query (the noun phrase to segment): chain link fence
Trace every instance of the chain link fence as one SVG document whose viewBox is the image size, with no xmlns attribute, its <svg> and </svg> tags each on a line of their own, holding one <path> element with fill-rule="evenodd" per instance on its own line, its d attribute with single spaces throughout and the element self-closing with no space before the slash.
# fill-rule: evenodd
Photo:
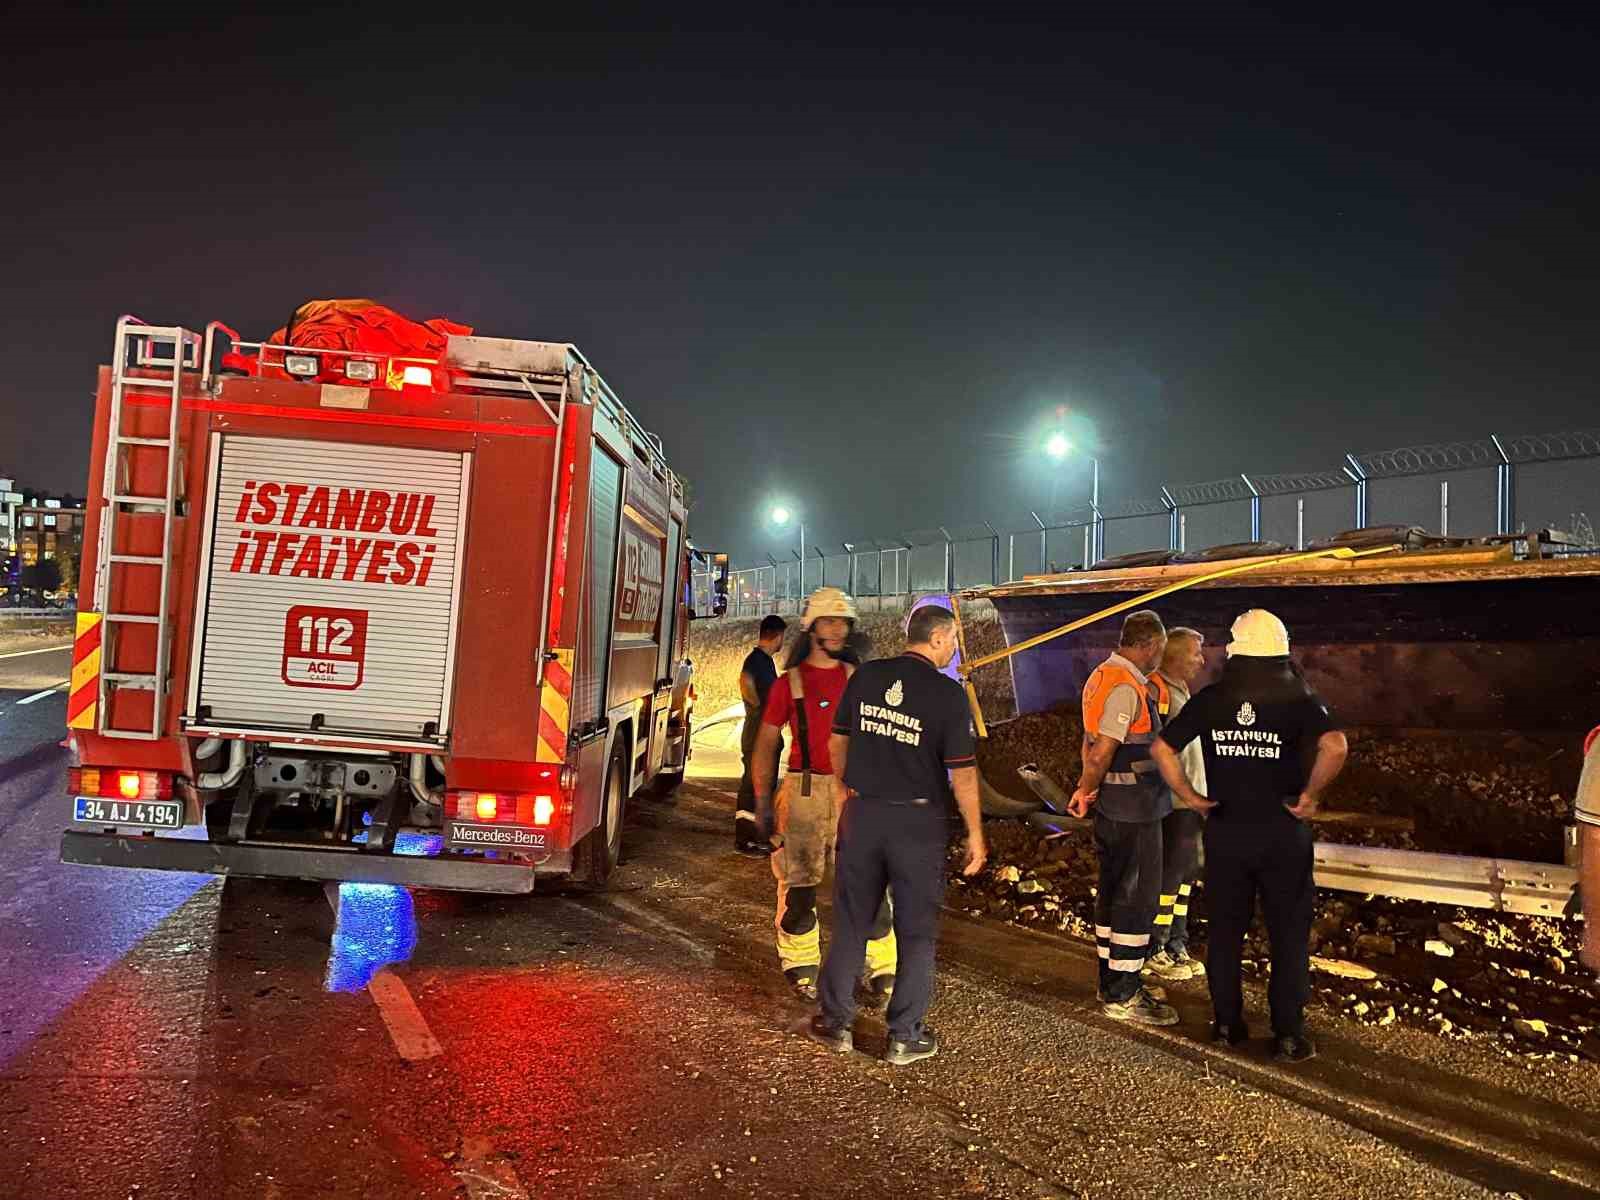
<svg viewBox="0 0 1600 1200">
<path fill-rule="evenodd" d="M 1562 433 L 1503 435 L 1347 455 L 1335 470 L 1265 475 L 1245 474 L 1198 483 L 1162 486 L 1157 495 L 1112 506 L 1028 514 L 1032 527 L 1003 530 L 986 521 L 909 531 L 900 537 L 844 543 L 835 554 L 810 546 L 808 555 L 730 571 L 725 615 L 741 617 L 798 612 L 805 594 L 829 584 L 851 591 L 865 611 L 902 606 L 911 595 L 1010 582 L 1032 575 L 1082 569 L 1098 539 L 1107 557 L 1151 549 L 1189 550 L 1248 542 L 1271 542 L 1298 549 L 1348 529 L 1384 525 L 1418 526 L 1442 536 L 1510 535 L 1531 528 L 1559 531 L 1556 553 L 1598 553 L 1592 514 L 1600 513 L 1600 429 Z M 700 615 L 714 612 L 718 571 L 692 572 L 691 607 Z"/>
</svg>

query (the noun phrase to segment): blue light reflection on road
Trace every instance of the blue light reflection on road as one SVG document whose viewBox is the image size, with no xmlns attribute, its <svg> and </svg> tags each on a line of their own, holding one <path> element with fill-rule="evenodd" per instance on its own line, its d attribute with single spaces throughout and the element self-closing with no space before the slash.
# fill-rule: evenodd
<svg viewBox="0 0 1600 1200">
<path fill-rule="evenodd" d="M 333 992 L 352 992 L 364 989 L 378 970 L 387 965 L 408 960 L 416 947 L 417 931 L 413 899 L 408 888 L 391 884 L 345 883 L 340 885 L 338 909 L 328 964 L 325 988 Z M 395 854 L 413 856 L 432 856 L 442 847 L 442 836 L 402 832 L 396 839 Z"/>
</svg>

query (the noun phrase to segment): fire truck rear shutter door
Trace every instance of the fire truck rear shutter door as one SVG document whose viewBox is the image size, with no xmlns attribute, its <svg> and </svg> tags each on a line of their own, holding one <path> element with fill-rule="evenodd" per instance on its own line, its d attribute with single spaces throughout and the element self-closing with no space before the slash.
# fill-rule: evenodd
<svg viewBox="0 0 1600 1200">
<path fill-rule="evenodd" d="M 214 512 L 197 705 L 190 706 L 203 727 L 311 731 L 418 740 L 430 724 L 441 742 L 449 729 L 448 702 L 470 456 L 457 453 L 292 439 L 228 436 L 223 439 Z"/>
</svg>

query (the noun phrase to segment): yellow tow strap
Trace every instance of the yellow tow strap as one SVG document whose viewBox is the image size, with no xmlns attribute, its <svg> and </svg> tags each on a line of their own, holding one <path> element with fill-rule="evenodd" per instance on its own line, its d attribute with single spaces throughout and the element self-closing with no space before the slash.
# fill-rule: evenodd
<svg viewBox="0 0 1600 1200">
<path fill-rule="evenodd" d="M 965 640 L 958 607 L 952 595 L 953 611 L 957 619 L 958 640 L 963 652 L 959 670 L 963 678 L 979 736 L 986 737 L 986 727 L 970 675 L 977 670 L 1076 631 L 1101 620 L 1138 607 L 1160 598 L 1202 583 L 1271 567 L 1322 558 L 1346 560 L 1399 551 L 1402 547 L 1391 545 L 1361 550 L 1343 547 L 1268 557 L 1235 564 L 1218 570 L 1169 583 L 988 655 L 969 661 L 965 653 Z"/>
</svg>

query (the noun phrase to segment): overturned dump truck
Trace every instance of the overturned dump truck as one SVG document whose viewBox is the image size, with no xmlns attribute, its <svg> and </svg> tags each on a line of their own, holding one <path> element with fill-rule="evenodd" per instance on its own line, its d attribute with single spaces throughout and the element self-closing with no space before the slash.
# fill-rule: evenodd
<svg viewBox="0 0 1600 1200">
<path fill-rule="evenodd" d="M 1516 542 L 1471 543 L 1353 531 L 1312 552 L 1272 553 L 1282 547 L 1233 546 L 1227 555 L 1154 552 L 1099 564 L 1097 569 L 1037 577 L 965 594 L 992 602 L 1008 649 L 970 661 L 967 672 L 1010 669 L 1018 713 L 1073 712 L 1088 674 L 1116 646 L 1121 614 L 1136 607 L 1153 607 L 1169 626 L 1192 626 L 1207 636 L 1208 679 L 1220 668 L 1229 625 L 1245 609 L 1262 606 L 1281 616 L 1291 633 L 1295 662 L 1360 744 L 1362 739 L 1428 743 L 1429 773 L 1448 772 L 1452 752 L 1513 758 L 1559 754 L 1575 763 L 1585 735 L 1600 715 L 1600 556 L 1546 557 L 1536 534 Z M 1542 861 L 1521 861 L 1481 832 L 1468 855 L 1318 842 L 1318 883 L 1324 887 L 1554 916 L 1574 913 L 1578 840 L 1569 826 Z M 1492 777 L 1479 770 L 1460 788 L 1463 806 L 1494 804 Z M 1560 803 L 1569 815 L 1573 787 L 1562 777 Z M 1457 823 L 1475 822 L 1477 813 L 1455 813 Z"/>
</svg>

